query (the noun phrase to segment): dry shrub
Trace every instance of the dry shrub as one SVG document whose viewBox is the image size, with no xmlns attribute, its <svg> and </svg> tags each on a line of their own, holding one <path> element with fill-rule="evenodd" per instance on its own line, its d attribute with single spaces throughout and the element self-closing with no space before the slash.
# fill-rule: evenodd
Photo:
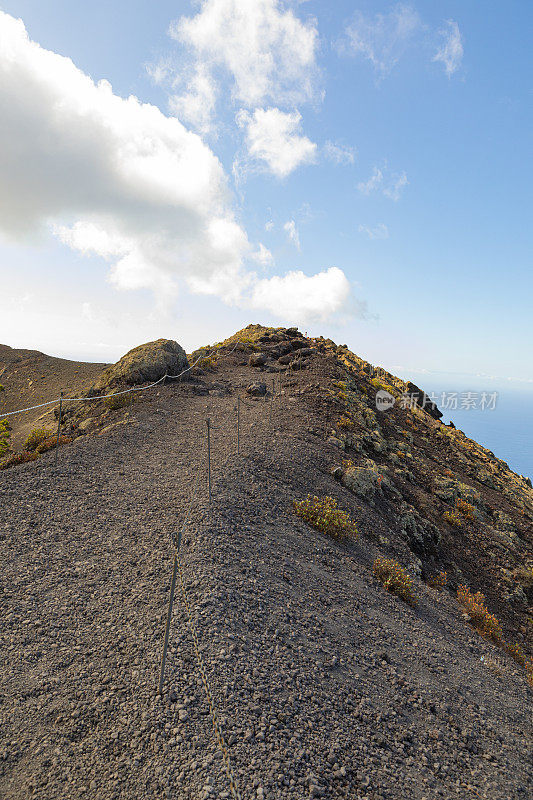
<svg viewBox="0 0 533 800">
<path fill-rule="evenodd" d="M 466 501 L 461 499 L 457 499 L 456 504 L 456 512 L 466 520 L 472 521 L 474 518 L 475 507 L 471 504 Z"/>
<path fill-rule="evenodd" d="M 53 431 L 45 428 L 37 428 L 32 430 L 24 443 L 23 448 L 26 451 L 35 451 L 39 445 L 47 439 L 53 436 Z"/>
<path fill-rule="evenodd" d="M 338 508 L 336 499 L 328 496 L 321 498 L 309 494 L 306 499 L 299 501 L 293 501 L 293 507 L 297 515 L 314 528 L 336 539 L 357 537 L 358 533 L 355 523 L 350 517 L 348 513 Z"/>
<path fill-rule="evenodd" d="M 53 435 L 46 439 L 42 442 L 36 447 L 36 452 L 41 454 L 55 448 L 57 443 L 58 447 L 59 446 L 72 442 L 72 437 L 64 435 L 60 435 L 59 438 L 55 435 Z"/>
<path fill-rule="evenodd" d="M 383 557 L 379 557 L 374 561 L 373 570 L 374 574 L 387 591 L 399 597 L 410 605 L 415 606 L 418 600 L 414 592 L 413 581 L 409 575 L 395 560 Z"/>
<path fill-rule="evenodd" d="M 446 586 L 447 582 L 447 571 L 440 571 L 439 573 L 429 578 L 427 582 L 427 585 L 440 591 L 442 589 Z"/>
<path fill-rule="evenodd" d="M 489 612 L 485 605 L 485 596 L 480 592 L 472 594 L 467 586 L 461 585 L 457 591 L 458 600 L 470 617 L 471 622 L 481 635 L 491 639 L 512 657 L 517 664 L 524 668 L 529 683 L 533 686 L 533 660 L 527 658 L 520 645 L 509 643 L 504 640 L 503 633 L 499 620 Z"/>
<path fill-rule="evenodd" d="M 5 460 L 0 464 L 0 469 L 4 469 L 20 464 L 36 460 L 39 457 L 37 453 L 33 452 L 24 451 L 20 453 L 14 454 Z"/>
<path fill-rule="evenodd" d="M 469 617 L 472 624 L 482 636 L 489 638 L 498 643 L 502 642 L 503 638 L 503 632 L 500 623 L 497 618 L 488 611 L 485 604 L 485 596 L 480 592 L 472 593 L 468 587 L 464 585 L 460 585 L 457 590 L 457 597 L 459 602 L 464 608 Z"/>
</svg>

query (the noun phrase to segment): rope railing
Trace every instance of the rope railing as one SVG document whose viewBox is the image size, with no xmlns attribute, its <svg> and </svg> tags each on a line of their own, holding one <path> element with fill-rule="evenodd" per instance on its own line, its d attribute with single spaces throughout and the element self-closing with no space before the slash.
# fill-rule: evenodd
<svg viewBox="0 0 533 800">
<path fill-rule="evenodd" d="M 216 741 L 221 753 L 233 800 L 242 800 L 217 710 L 200 646 L 200 639 L 195 625 L 185 581 L 180 551 L 183 536 L 190 522 L 192 512 L 197 500 L 204 467 L 199 465 L 184 517 L 177 534 L 171 534 L 171 545 L 173 549 L 173 564 L 168 605 L 157 689 L 161 696 L 165 682 L 165 672 L 176 589 L 178 583 L 186 614 L 187 624 L 192 640 L 197 664 L 208 705 Z M 106 395 L 97 395 L 93 397 L 69 398 L 61 397 L 45 403 L 11 412 L 0 414 L 0 418 L 60 403 L 58 431 L 58 442 L 61 419 L 61 410 L 63 402 L 76 402 L 105 399 L 134 392 L 145 391 L 163 383 L 166 379 L 175 380 L 180 378 L 213 352 L 213 348 L 198 357 L 196 361 L 177 375 L 166 375 L 146 386 L 132 387 L 128 389 Z M 245 401 L 238 392 L 234 409 L 236 430 L 236 449 L 231 451 L 218 469 L 223 472 L 230 459 L 240 455 L 240 409 L 241 405 L 251 409 L 261 409 L 265 411 L 268 428 L 272 421 L 272 404 L 275 396 L 281 397 L 281 375 L 279 375 L 278 395 L 276 392 L 276 379 L 272 378 L 272 390 L 269 398 L 267 393 L 263 399 L 268 402 L 269 409 L 267 413 L 264 404 Z M 208 520 L 211 521 L 212 493 L 211 470 L 211 430 L 221 431 L 228 430 L 228 424 L 213 425 L 209 417 L 206 419 L 207 439 Z M 234 352 L 242 340 L 237 340 L 231 350 L 223 354 L 227 356 Z"/>
<path fill-rule="evenodd" d="M 209 357 L 215 348 L 210 349 L 212 350 L 200 355 L 193 364 L 189 366 L 177 375 L 171 375 L 167 372 L 158 380 L 148 385 L 134 387 L 104 395 L 99 395 L 80 397 L 60 397 L 44 403 L 24 408 L 9 412 L 0 413 L 0 419 L 40 408 L 42 408 L 62 402 L 83 402 L 98 401 L 134 392 L 143 391 L 150 389 L 160 384 L 166 380 L 177 380 L 190 371 L 202 360 Z M 237 340 L 234 346 L 226 355 L 232 354 L 236 348 L 243 340 Z"/>
</svg>

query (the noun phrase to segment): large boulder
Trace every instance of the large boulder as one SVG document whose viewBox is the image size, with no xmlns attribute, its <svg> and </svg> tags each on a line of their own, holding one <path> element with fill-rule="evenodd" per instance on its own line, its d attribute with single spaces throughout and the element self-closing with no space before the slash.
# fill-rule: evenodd
<svg viewBox="0 0 533 800">
<path fill-rule="evenodd" d="M 166 374 L 177 375 L 189 366 L 186 354 L 182 347 L 174 340 L 159 339 L 134 348 L 127 353 L 115 364 L 106 369 L 91 389 L 96 392 L 116 386 L 133 385 L 155 382 Z"/>
</svg>

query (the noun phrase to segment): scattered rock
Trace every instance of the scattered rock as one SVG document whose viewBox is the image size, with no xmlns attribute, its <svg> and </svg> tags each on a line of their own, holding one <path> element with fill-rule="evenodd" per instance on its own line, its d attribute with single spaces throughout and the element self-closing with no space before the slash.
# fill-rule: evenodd
<svg viewBox="0 0 533 800">
<path fill-rule="evenodd" d="M 248 364 L 253 367 L 257 367 L 264 366 L 267 361 L 267 355 L 264 353 L 252 353 L 249 358 Z"/>
<path fill-rule="evenodd" d="M 247 387 L 246 391 L 249 395 L 257 397 L 261 396 L 265 396 L 267 393 L 267 388 L 265 383 L 259 382 L 254 382 Z"/>
</svg>

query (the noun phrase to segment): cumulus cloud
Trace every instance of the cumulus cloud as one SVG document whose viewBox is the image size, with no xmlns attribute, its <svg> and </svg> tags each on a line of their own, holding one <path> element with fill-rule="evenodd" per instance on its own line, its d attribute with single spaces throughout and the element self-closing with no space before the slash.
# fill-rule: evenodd
<svg viewBox="0 0 533 800">
<path fill-rule="evenodd" d="M 211 98 L 219 91 L 221 80 L 229 80 L 233 100 L 243 107 L 252 108 L 267 103 L 291 106 L 312 99 L 316 93 L 317 68 L 315 60 L 318 35 L 315 21 L 311 19 L 304 22 L 277 0 L 202 0 L 198 13 L 191 17 L 181 17 L 170 25 L 170 35 L 191 54 L 189 67 L 183 70 L 182 59 L 174 71 L 174 85 L 177 90 L 174 100 L 175 108 L 188 115 L 192 123 L 195 116 L 190 111 L 200 107 L 205 95 L 210 99 L 205 117 L 212 112 Z M 207 122 L 204 118 L 199 120 L 204 127 Z M 181 83 L 184 91 L 179 93 Z"/>
<path fill-rule="evenodd" d="M 387 226 L 383 223 L 379 223 L 372 227 L 362 224 L 359 225 L 359 232 L 364 233 L 372 240 L 383 239 L 387 239 L 389 236 L 389 232 Z"/>
<path fill-rule="evenodd" d="M 332 267 L 313 276 L 307 276 L 301 271 L 292 271 L 283 276 L 258 281 L 254 288 L 251 303 L 257 308 L 266 308 L 280 316 L 289 319 L 295 318 L 304 321 L 322 321 L 344 312 L 351 307 L 350 285 L 344 273 L 336 267 Z M 364 306 L 359 306 L 358 311 L 364 310 Z"/>
<path fill-rule="evenodd" d="M 343 49 L 353 55 L 362 57 L 370 61 L 378 73 L 385 75 L 395 66 L 403 55 L 416 33 L 420 31 L 423 27 L 420 17 L 412 6 L 397 3 L 387 14 L 377 13 L 372 19 L 357 11 L 346 29 L 346 39 Z"/>
<path fill-rule="evenodd" d="M 164 294 L 171 290 L 177 275 L 187 281 L 192 271 L 208 279 L 214 275 L 230 285 L 240 270 L 241 261 L 249 246 L 245 233 L 235 220 L 223 168 L 218 159 L 196 134 L 187 131 L 177 119 L 165 117 L 156 107 L 144 104 L 134 97 L 124 99 L 114 94 L 108 81 L 95 83 L 68 59 L 44 49 L 29 39 L 22 22 L 2 12 L 0 16 L 0 101 L 4 113 L 0 130 L 0 225 L 5 233 L 20 239 L 28 238 L 50 225 L 63 242 L 83 252 L 99 254 L 112 264 L 112 281 L 120 288 L 152 288 Z"/>
<path fill-rule="evenodd" d="M 451 19 L 446 21 L 446 27 L 439 32 L 445 40 L 432 60 L 436 62 L 441 62 L 444 66 L 446 74 L 450 77 L 459 69 L 463 56 L 464 49 L 461 35 L 458 24 Z"/>
<path fill-rule="evenodd" d="M 326 141 L 323 149 L 325 157 L 330 161 L 338 165 L 352 165 L 355 161 L 356 152 L 355 148 L 330 141 Z"/>
<path fill-rule="evenodd" d="M 124 99 L 116 95 L 107 81 L 95 83 L 68 59 L 45 49 L 30 40 L 22 22 L 0 11 L 0 104 L 3 110 L 0 131 L 0 232 L 15 240 L 28 242 L 51 229 L 62 242 L 79 252 L 98 255 L 110 263 L 110 281 L 119 289 L 151 288 L 162 301 L 173 297 L 181 281 L 192 291 L 215 295 L 228 303 L 257 308 L 258 296 L 268 297 L 268 282 L 243 266 L 252 249 L 245 232 L 236 219 L 222 164 L 196 133 L 189 132 L 176 118 L 166 117 L 158 108 L 141 102 L 135 96 Z M 326 279 L 336 308 L 343 305 L 345 293 L 336 273 Z M 261 259 L 269 258 L 260 248 Z"/>
<path fill-rule="evenodd" d="M 244 131 L 248 157 L 252 162 L 261 162 L 264 168 L 279 178 L 285 178 L 299 166 L 314 162 L 316 158 L 317 145 L 300 133 L 301 117 L 300 112 L 284 112 L 277 108 L 261 109 L 254 110 L 253 115 L 242 109 L 237 115 L 237 123 Z M 246 164 L 236 167 L 241 171 L 246 171 Z"/>
</svg>

